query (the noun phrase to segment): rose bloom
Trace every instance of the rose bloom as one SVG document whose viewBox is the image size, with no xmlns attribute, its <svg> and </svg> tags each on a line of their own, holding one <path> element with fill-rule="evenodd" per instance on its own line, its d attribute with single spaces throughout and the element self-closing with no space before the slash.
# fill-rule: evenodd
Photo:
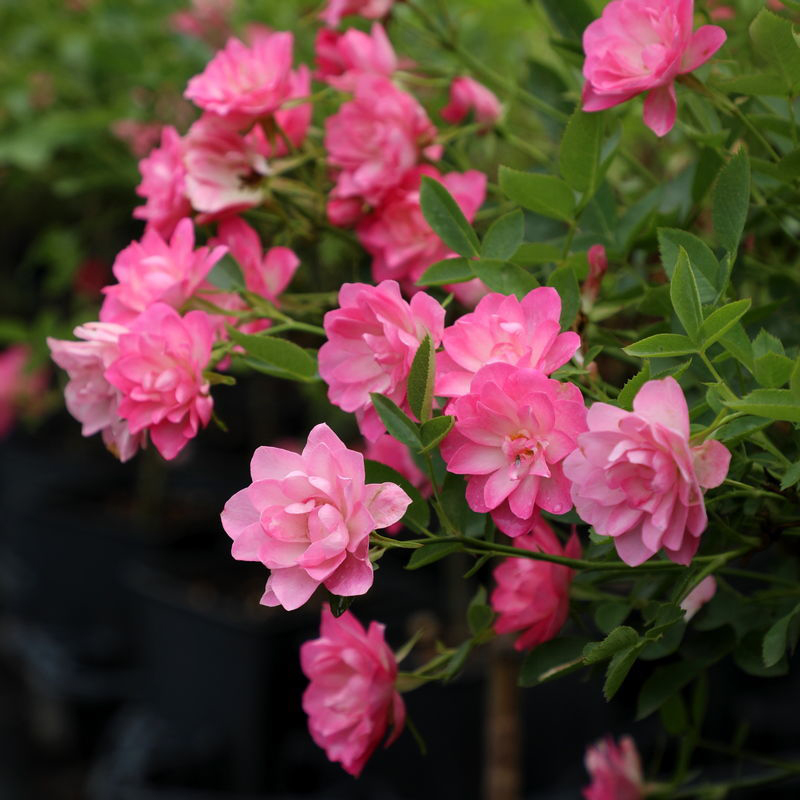
<svg viewBox="0 0 800 800">
<path fill-rule="evenodd" d="M 405 719 L 405 704 L 395 688 L 397 669 L 395 656 L 385 641 L 383 625 L 372 621 L 367 631 L 350 611 L 335 618 L 326 603 L 322 612 L 320 638 L 304 643 L 300 648 L 301 668 L 310 682 L 304 693 L 302 703 L 308 718 L 310 732 L 314 740 L 325 752 L 330 761 L 339 762 L 350 775 L 358 776 L 390 726 L 394 729 L 386 742 L 387 748 L 402 732 Z"/>
<path fill-rule="evenodd" d="M 161 145 L 152 150 L 149 155 L 139 162 L 139 170 L 143 178 L 136 189 L 137 194 L 145 199 L 145 204 L 134 209 L 133 217 L 147 221 L 148 227 L 153 227 L 164 239 L 170 237 L 179 221 L 190 214 L 191 206 L 186 195 L 186 171 L 183 160 L 183 143 L 175 127 L 165 125 L 161 131 Z"/>
<path fill-rule="evenodd" d="M 710 575 L 705 578 L 687 594 L 680 603 L 680 607 L 685 613 L 684 621 L 688 622 L 696 615 L 700 608 L 710 601 L 715 596 L 717 589 L 717 583 L 713 575 Z"/>
<path fill-rule="evenodd" d="M 638 566 L 662 549 L 670 560 L 687 566 L 698 549 L 700 536 L 707 524 L 702 489 L 718 487 L 727 475 L 731 454 L 719 441 L 709 440 L 697 446 L 690 445 L 688 408 L 681 388 L 672 377 L 647 382 L 636 395 L 631 412 L 603 403 L 594 403 L 587 415 L 588 431 L 578 437 L 578 449 L 565 460 L 564 472 L 572 483 L 572 496 L 578 515 L 599 534 L 613 537 L 618 556 L 630 566 Z"/>
<path fill-rule="evenodd" d="M 502 113 L 502 107 L 498 98 L 491 90 L 471 78 L 463 76 L 453 80 L 450 87 L 449 103 L 441 111 L 441 115 L 444 120 L 452 124 L 458 124 L 472 111 L 477 122 L 488 128 L 498 120 Z"/>
<path fill-rule="evenodd" d="M 635 744 L 629 735 L 622 737 L 618 746 L 611 736 L 586 749 L 585 766 L 592 779 L 591 785 L 583 789 L 584 800 L 641 800 L 646 796 L 640 759 Z"/>
<path fill-rule="evenodd" d="M 580 390 L 574 385 L 550 379 L 542 371 L 517 367 L 503 363 L 492 363 L 479 370 L 473 379 L 469 392 L 451 403 L 447 411 L 456 417 L 454 428 L 442 443 L 441 451 L 449 472 L 468 476 L 466 498 L 470 508 L 479 513 L 490 513 L 499 529 L 513 538 L 529 532 L 537 519 L 537 507 L 560 516 L 572 507 L 569 482 L 562 471 L 562 460 L 576 448 L 578 435 L 586 430 L 586 411 Z"/>
<path fill-rule="evenodd" d="M 361 432 L 369 440 L 374 440 L 385 430 L 371 402 L 370 393 L 384 394 L 399 406 L 407 408 L 406 385 L 412 362 L 422 340 L 429 334 L 435 348 L 441 342 L 445 311 L 438 301 L 423 292 L 416 294 L 409 303 L 402 298 L 398 284 L 393 281 L 384 281 L 376 286 L 361 284 L 343 284 L 339 294 L 339 308 L 326 313 L 323 323 L 328 339 L 320 348 L 318 358 L 320 376 L 328 385 L 328 397 L 333 404 L 356 415 Z"/>
<path fill-rule="evenodd" d="M 406 172 L 416 165 L 421 155 L 437 159 L 441 152 L 441 147 L 432 145 L 437 132 L 422 106 L 409 94 L 399 89 L 386 77 L 375 75 L 360 75 L 357 80 L 353 99 L 343 104 L 337 113 L 326 119 L 325 145 L 330 165 L 339 170 L 336 184 L 330 196 L 334 200 L 357 198 L 370 205 L 378 205 L 390 191 L 401 182 Z"/>
<path fill-rule="evenodd" d="M 259 561 L 271 570 L 261 602 L 265 606 L 281 605 L 289 611 L 302 606 L 320 584 L 336 595 L 352 596 L 365 594 L 373 583 L 373 568 L 368 555 L 370 532 L 399 522 L 411 501 L 404 491 L 393 483 L 365 484 L 364 461 L 362 454 L 348 449 L 326 424 L 314 427 L 301 454 L 273 447 L 258 447 L 251 461 L 252 484 L 234 495 L 226 504 L 221 516 L 223 528 L 233 540 L 232 555 L 236 560 Z"/>
<path fill-rule="evenodd" d="M 569 567 L 522 557 L 512 557 L 504 560 L 495 568 L 493 575 L 497 585 L 491 595 L 491 606 L 498 616 L 494 624 L 497 634 L 520 632 L 513 646 L 519 651 L 531 649 L 557 636 L 566 621 L 569 611 L 569 590 L 574 573 Z M 515 538 L 514 547 L 575 558 L 581 557 L 581 548 L 576 532 L 572 534 L 564 548 L 547 523 L 538 516 L 534 521 L 531 533 Z"/>
<path fill-rule="evenodd" d="M 387 16 L 395 0 L 328 0 L 326 7 L 319 16 L 329 27 L 337 27 L 345 15 L 358 15 L 370 19 L 378 19 Z"/>
<path fill-rule="evenodd" d="M 561 299 L 556 290 L 550 287 L 540 287 L 531 291 L 520 301 L 515 296 L 492 293 L 481 299 L 473 312 L 464 315 L 443 332 L 443 352 L 437 353 L 436 396 L 457 397 L 467 393 L 475 373 L 486 364 L 499 362 L 540 370 L 546 374 L 550 374 L 569 360 L 580 345 L 580 337 L 574 332 L 560 332 Z"/>
<path fill-rule="evenodd" d="M 706 25 L 693 32 L 693 0 L 613 0 L 604 7 L 601 17 L 588 25 L 583 34 L 583 44 L 586 55 L 583 71 L 586 80 L 583 91 L 582 106 L 584 111 L 598 111 L 618 105 L 643 92 L 647 92 L 644 104 L 644 122 L 659 136 L 666 135 L 674 125 L 677 105 L 674 83 L 676 76 L 691 72 L 706 62 L 726 41 L 726 32 L 716 25 Z"/>
<path fill-rule="evenodd" d="M 213 267 L 226 252 L 226 248 L 221 246 L 212 248 L 202 247 L 194 250 L 194 225 L 187 217 L 179 222 L 168 245 L 155 229 L 148 229 L 140 242 L 133 242 L 118 254 L 112 268 L 118 283 L 104 288 L 105 299 L 100 311 L 100 321 L 129 325 L 144 311 L 155 302 L 167 303 L 177 309 L 189 299 Z"/>
<path fill-rule="evenodd" d="M 128 461 L 145 443 L 145 433 L 132 434 L 127 423 L 117 411 L 122 394 L 105 377 L 106 370 L 119 356 L 119 336 L 128 332 L 127 327 L 113 323 L 91 322 L 75 328 L 74 333 L 81 341 L 67 341 L 48 338 L 47 342 L 54 362 L 68 373 L 69 381 L 65 389 L 65 403 L 70 414 L 82 424 L 82 436 L 90 436 L 100 432 L 107 448 L 122 462 Z"/>
<path fill-rule="evenodd" d="M 606 272 L 608 267 L 607 255 L 604 245 L 596 244 L 589 248 L 587 252 L 587 259 L 589 267 L 588 275 L 581 288 L 581 295 L 582 307 L 586 312 L 591 308 L 599 293 L 602 279 Z"/>
<path fill-rule="evenodd" d="M 119 355 L 105 372 L 105 379 L 122 393 L 117 414 L 127 420 L 131 434 L 135 435 L 148 431 L 155 447 L 165 459 L 172 460 L 211 418 L 213 405 L 209 384 L 203 373 L 209 362 L 213 340 L 213 327 L 208 315 L 201 311 L 191 311 L 182 318 L 172 307 L 163 303 L 154 303 L 132 323 L 129 332 L 119 334 Z"/>
<path fill-rule="evenodd" d="M 258 35 L 249 47 L 234 36 L 230 38 L 224 48 L 215 55 L 201 74 L 190 79 L 184 96 L 206 111 L 240 122 L 254 119 L 276 110 L 284 100 L 289 89 L 293 52 L 293 36 L 289 31 Z"/>
<path fill-rule="evenodd" d="M 20 411 L 35 411 L 46 389 L 48 377 L 43 369 L 29 371 L 27 367 L 31 354 L 30 347 L 18 343 L 0 352 L 0 438 L 12 431 L 17 416 Z"/>
<path fill-rule="evenodd" d="M 370 34 L 351 28 L 344 33 L 338 33 L 328 28 L 320 29 L 315 42 L 316 63 L 318 68 L 317 78 L 342 91 L 354 91 L 359 75 L 369 73 L 390 77 L 398 67 L 397 57 L 382 25 L 374 23 Z"/>
</svg>

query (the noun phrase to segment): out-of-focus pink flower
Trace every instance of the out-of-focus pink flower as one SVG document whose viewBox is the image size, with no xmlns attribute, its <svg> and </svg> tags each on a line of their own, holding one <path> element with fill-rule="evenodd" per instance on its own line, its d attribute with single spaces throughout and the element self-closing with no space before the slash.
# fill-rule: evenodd
<svg viewBox="0 0 800 800">
<path fill-rule="evenodd" d="M 638 566 L 662 548 L 669 559 L 688 566 L 699 545 L 699 538 L 707 523 L 702 489 L 720 486 L 728 471 L 731 454 L 719 441 L 708 440 L 697 446 L 690 446 L 688 409 L 681 387 L 672 377 L 647 382 L 635 396 L 632 413 L 604 403 L 594 403 L 589 410 L 587 420 L 589 430 L 578 437 L 578 448 L 564 462 L 564 472 L 572 483 L 572 496 L 578 515 L 599 534 L 613 537 L 618 555 L 629 566 Z"/>
<path fill-rule="evenodd" d="M 335 200 L 358 198 L 371 205 L 378 205 L 391 190 L 401 182 L 406 172 L 415 166 L 422 155 L 437 159 L 441 152 L 441 147 L 432 145 L 437 132 L 422 106 L 409 94 L 399 89 L 386 77 L 375 75 L 360 75 L 356 83 L 354 98 L 342 105 L 338 112 L 326 120 L 325 146 L 328 152 L 329 163 L 339 171 L 336 184 L 330 196 Z"/>
<path fill-rule="evenodd" d="M 569 611 L 569 589 L 574 573 L 571 568 L 553 563 L 521 557 L 504 559 L 495 569 L 493 575 L 497 585 L 491 596 L 491 606 L 498 615 L 494 625 L 497 634 L 520 632 L 513 647 L 519 651 L 531 649 L 557 636 L 566 621 Z M 581 548 L 577 535 L 574 531 L 564 548 L 548 524 L 539 516 L 534 519 L 531 533 L 515 538 L 514 547 L 574 558 L 581 558 Z"/>
<path fill-rule="evenodd" d="M 148 431 L 155 447 L 165 459 L 172 460 L 211 418 L 213 404 L 208 381 L 202 373 L 209 363 L 213 341 L 213 325 L 203 311 L 192 311 L 182 318 L 172 307 L 163 303 L 154 303 L 131 324 L 130 331 L 118 335 L 119 357 L 106 369 L 105 378 L 122 394 L 117 413 L 127 421 L 131 433 L 135 435 Z"/>
<path fill-rule="evenodd" d="M 457 397 L 468 392 L 473 375 L 486 364 L 500 362 L 522 367 L 536 369 L 549 374 L 567 362 L 580 345 L 580 337 L 574 332 L 560 333 L 561 300 L 556 290 L 550 287 L 540 287 L 531 291 L 520 301 L 515 296 L 492 293 L 480 300 L 474 311 L 463 316 L 445 330 L 443 337 L 444 351 L 437 355 L 436 396 Z"/>
<path fill-rule="evenodd" d="M 166 127 L 159 123 L 149 122 L 143 122 L 133 119 L 121 119 L 112 123 L 111 127 L 112 133 L 129 147 L 134 155 L 140 158 L 150 152 L 162 136 L 162 130 Z"/>
<path fill-rule="evenodd" d="M 336 595 L 351 596 L 365 594 L 373 583 L 373 569 L 368 557 L 369 535 L 376 529 L 388 527 L 401 519 L 410 501 L 405 492 L 393 483 L 365 484 L 364 461 L 362 454 L 348 449 L 326 424 L 321 424 L 312 429 L 302 454 L 271 447 L 258 447 L 251 462 L 252 484 L 234 495 L 226 504 L 221 516 L 223 528 L 233 540 L 232 554 L 235 559 L 261 562 L 271 570 L 261 602 L 268 607 L 280 605 L 289 611 L 302 606 L 321 583 Z"/>
<path fill-rule="evenodd" d="M 582 306 L 585 311 L 591 308 L 598 295 L 603 277 L 607 271 L 608 265 L 606 251 L 604 245 L 596 244 L 589 248 L 587 255 L 589 270 L 587 277 L 583 284 L 581 291 Z"/>
<path fill-rule="evenodd" d="M 320 18 L 330 27 L 337 27 L 345 15 L 358 15 L 370 19 L 378 19 L 387 16 L 395 0 L 328 0 L 326 7 L 320 14 Z"/>
<path fill-rule="evenodd" d="M 11 431 L 20 412 L 30 413 L 36 409 L 46 388 L 48 376 L 45 370 L 28 371 L 27 367 L 31 354 L 30 347 L 18 343 L 0 352 L 0 439 Z"/>
<path fill-rule="evenodd" d="M 139 162 L 139 169 L 142 179 L 135 192 L 146 200 L 145 204 L 134 209 L 133 214 L 135 218 L 144 220 L 164 238 L 170 237 L 179 221 L 190 214 L 191 206 L 186 194 L 186 170 L 184 164 L 184 150 L 183 143 L 176 129 L 171 126 L 164 126 L 161 130 L 161 145 L 152 150 L 149 155 Z"/>
<path fill-rule="evenodd" d="M 323 606 L 320 638 L 304 643 L 300 650 L 302 671 L 311 682 L 303 694 L 303 708 L 309 719 L 309 729 L 313 739 L 325 752 L 330 761 L 339 762 L 349 774 L 357 777 L 391 725 L 393 730 L 386 743 L 388 747 L 401 733 L 405 719 L 405 704 L 395 688 L 397 669 L 395 656 L 385 641 L 383 625 L 372 621 L 367 631 L 350 611 L 346 611 L 338 618 L 334 617 L 327 605 Z"/>
<path fill-rule="evenodd" d="M 122 462 L 129 460 L 145 442 L 145 433 L 132 434 L 127 423 L 118 412 L 121 393 L 105 378 L 105 372 L 119 356 L 118 338 L 129 331 L 125 326 L 112 323 L 90 322 L 76 328 L 74 334 L 83 341 L 67 341 L 48 338 L 47 342 L 54 361 L 69 374 L 69 381 L 65 389 L 65 403 L 70 414 L 82 424 L 82 436 L 90 436 L 100 432 L 107 448 Z"/>
<path fill-rule="evenodd" d="M 315 42 L 316 63 L 318 68 L 317 77 L 332 86 L 343 91 L 354 91 L 359 74 L 375 74 L 390 77 L 398 68 L 397 57 L 382 25 L 376 23 L 372 26 L 371 35 L 351 28 L 344 33 L 338 33 L 328 28 L 320 29 Z"/>
<path fill-rule="evenodd" d="M 441 342 L 445 310 L 433 297 L 422 292 L 415 295 L 409 303 L 402 298 L 398 284 L 393 281 L 384 281 L 376 286 L 361 284 L 343 284 L 339 294 L 339 308 L 326 313 L 323 324 L 329 340 L 319 349 L 319 373 L 328 386 L 328 397 L 333 404 L 348 412 L 355 413 L 362 433 L 369 440 L 374 440 L 385 430 L 371 402 L 370 393 L 382 393 L 401 406 L 407 406 L 406 385 L 412 362 L 421 341 L 429 333 L 435 348 Z"/>
<path fill-rule="evenodd" d="M 235 6 L 235 0 L 191 0 L 191 8 L 173 14 L 169 19 L 174 31 L 198 38 L 208 42 L 213 45 L 223 41 L 230 35 L 230 25 L 229 20 Z"/>
<path fill-rule="evenodd" d="M 289 92 L 293 52 L 293 35 L 287 31 L 257 36 L 250 46 L 235 37 L 230 38 L 224 48 L 216 54 L 201 74 L 190 79 L 184 96 L 206 111 L 242 123 L 276 111 Z"/>
<path fill-rule="evenodd" d="M 430 495 L 432 488 L 427 477 L 414 461 L 407 447 L 386 432 L 374 440 L 366 442 L 365 458 L 379 462 L 394 469 L 404 477 L 426 497 Z"/>
<path fill-rule="evenodd" d="M 468 476 L 466 497 L 470 508 L 479 513 L 490 512 L 499 529 L 513 538 L 531 531 L 539 508 L 557 515 L 566 513 L 572 506 L 569 482 L 562 471 L 562 461 L 576 448 L 578 435 L 586 430 L 586 411 L 580 390 L 574 385 L 550 379 L 540 370 L 522 368 L 503 363 L 491 363 L 479 370 L 472 381 L 469 392 L 449 404 L 448 411 L 456 417 L 454 429 L 442 443 L 442 454 L 449 472 Z"/>
<path fill-rule="evenodd" d="M 441 240 L 425 219 L 420 206 L 420 184 L 423 174 L 435 179 L 446 187 L 469 221 L 473 220 L 485 197 L 487 179 L 484 173 L 473 170 L 463 173 L 449 173 L 443 176 L 433 166 L 423 166 L 408 172 L 400 185 L 390 192 L 383 203 L 372 213 L 361 221 L 357 227 L 358 238 L 367 251 L 373 256 L 372 273 L 375 281 L 390 279 L 397 280 L 408 294 L 418 290 L 414 283 L 428 267 L 440 260 L 457 256 Z"/>
<path fill-rule="evenodd" d="M 100 321 L 129 325 L 153 303 L 160 302 L 178 308 L 189 299 L 227 249 L 223 246 L 194 248 L 194 225 L 188 217 L 179 222 L 168 245 L 154 229 L 147 230 L 139 243 L 135 241 L 119 253 L 112 268 L 118 283 L 104 288 L 105 299 L 100 311 Z"/>
<path fill-rule="evenodd" d="M 592 779 L 591 785 L 583 789 L 584 800 L 642 800 L 646 794 L 639 755 L 631 736 L 622 736 L 618 746 L 610 735 L 587 749 L 585 765 Z"/>
<path fill-rule="evenodd" d="M 441 111 L 442 118 L 452 124 L 458 124 L 472 111 L 477 122 L 488 128 L 498 120 L 502 113 L 502 106 L 496 95 L 486 87 L 469 77 L 462 76 L 453 80 L 450 87 L 449 103 Z"/>
<path fill-rule="evenodd" d="M 713 575 L 710 575 L 705 578 L 687 594 L 680 604 L 680 608 L 685 612 L 685 621 L 688 622 L 700 609 L 704 605 L 712 599 L 716 593 L 717 587 L 717 583 Z"/>
<path fill-rule="evenodd" d="M 711 20 L 721 21 L 734 19 L 736 15 L 735 9 L 731 6 L 724 4 L 724 0 L 708 0 L 707 6 Z M 767 5 L 773 8 L 781 5 L 779 0 L 768 0 Z"/>
<path fill-rule="evenodd" d="M 601 17 L 588 25 L 583 34 L 583 44 L 586 55 L 583 72 L 585 78 L 582 105 L 584 111 L 599 111 L 622 103 L 643 92 L 647 92 L 644 104 L 644 122 L 659 136 L 666 135 L 674 125 L 677 106 L 674 82 L 678 75 L 691 72 L 706 62 L 726 41 L 726 32 L 716 25 L 706 25 L 693 32 L 693 0 L 613 0 L 604 7 Z"/>
</svg>

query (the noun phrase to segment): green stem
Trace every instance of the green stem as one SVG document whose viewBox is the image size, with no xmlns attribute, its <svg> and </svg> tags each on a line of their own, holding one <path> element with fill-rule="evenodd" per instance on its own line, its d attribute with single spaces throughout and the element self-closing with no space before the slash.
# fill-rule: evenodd
<svg viewBox="0 0 800 800">
<path fill-rule="evenodd" d="M 704 351 L 698 351 L 699 356 L 705 365 L 729 399 L 736 399 L 736 396 L 728 386 L 722 377 L 716 369 Z"/>
</svg>

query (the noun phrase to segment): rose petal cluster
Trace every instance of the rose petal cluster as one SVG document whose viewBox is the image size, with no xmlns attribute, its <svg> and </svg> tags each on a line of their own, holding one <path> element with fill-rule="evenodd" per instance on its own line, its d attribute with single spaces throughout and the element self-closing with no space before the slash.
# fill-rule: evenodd
<svg viewBox="0 0 800 800">
<path fill-rule="evenodd" d="M 474 113 L 475 121 L 479 123 L 485 128 L 491 127 L 502 115 L 502 106 L 496 95 L 489 89 L 473 79 L 466 76 L 462 76 L 453 80 L 450 86 L 449 102 L 441 111 L 441 115 L 444 120 L 452 124 L 457 124 L 463 121 L 470 112 Z"/>
<path fill-rule="evenodd" d="M 30 412 L 36 408 L 46 388 L 48 374 L 42 369 L 29 370 L 28 366 L 31 356 L 30 348 L 22 343 L 10 347 L 0 352 L 0 438 L 10 432 L 19 414 L 26 411 Z"/>
<path fill-rule="evenodd" d="M 639 565 L 661 550 L 674 562 L 687 566 L 698 549 L 701 534 L 708 525 L 702 490 L 719 486 L 727 475 L 731 454 L 720 442 L 710 439 L 699 445 L 691 445 L 688 409 L 682 390 L 673 377 L 646 382 L 633 400 L 633 412 L 602 403 L 593 404 L 587 415 L 588 431 L 578 436 L 578 448 L 564 461 L 564 473 L 572 483 L 572 497 L 578 514 L 600 534 L 612 537 L 619 557 L 631 566 Z"/>
<path fill-rule="evenodd" d="M 373 568 L 368 556 L 369 536 L 376 529 L 388 527 L 401 519 L 411 501 L 404 491 L 393 483 L 365 484 L 364 459 L 360 453 L 348 449 L 325 423 L 313 428 L 301 454 L 273 447 L 258 447 L 251 461 L 252 484 L 234 495 L 226 504 L 221 516 L 223 528 L 233 540 L 232 555 L 239 560 L 262 562 L 271 571 L 261 603 L 267 606 L 281 606 L 290 611 L 302 606 L 320 584 L 339 596 L 354 596 L 366 593 L 373 583 Z"/>
<path fill-rule="evenodd" d="M 617 745 L 612 737 L 608 736 L 587 749 L 585 765 L 592 779 L 591 785 L 583 789 L 583 797 L 587 800 L 642 800 L 646 794 L 640 759 L 634 741 L 628 736 L 621 737 Z"/>
<path fill-rule="evenodd" d="M 405 719 L 405 704 L 396 689 L 397 665 L 395 657 L 385 640 L 383 625 L 373 621 L 366 630 L 350 611 L 335 618 L 326 603 L 322 612 L 320 637 L 303 644 L 300 650 L 301 668 L 310 682 L 303 695 L 303 708 L 308 716 L 309 729 L 313 739 L 325 752 L 330 761 L 340 763 L 349 774 L 358 776 L 390 727 L 394 729 L 386 742 L 387 747 L 402 733 Z"/>
<path fill-rule="evenodd" d="M 396 0 L 327 0 L 327 4 L 319 16 L 329 27 L 338 27 L 343 17 L 350 15 L 357 15 L 369 19 L 378 19 L 387 15 Z"/>
<path fill-rule="evenodd" d="M 587 259 L 589 267 L 588 274 L 581 288 L 581 301 L 583 310 L 587 311 L 591 309 L 599 293 L 602 280 L 608 268 L 608 263 L 607 254 L 604 246 L 600 244 L 595 244 L 588 249 L 587 254 Z"/>
<path fill-rule="evenodd" d="M 389 77 L 398 69 L 397 57 L 382 25 L 374 23 L 370 34 L 352 28 L 341 34 L 329 28 L 320 29 L 315 42 L 315 50 L 317 69 L 316 77 L 333 87 L 343 91 L 354 91 L 360 74 L 374 74 Z"/>
</svg>

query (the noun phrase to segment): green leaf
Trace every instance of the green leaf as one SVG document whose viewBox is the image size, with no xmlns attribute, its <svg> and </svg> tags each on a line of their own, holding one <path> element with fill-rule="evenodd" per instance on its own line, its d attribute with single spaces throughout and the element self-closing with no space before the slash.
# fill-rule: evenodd
<svg viewBox="0 0 800 800">
<path fill-rule="evenodd" d="M 643 685 L 639 693 L 636 720 L 642 720 L 660 708 L 663 703 L 676 694 L 694 678 L 703 669 L 700 664 L 684 661 L 659 667 L 650 675 Z"/>
<path fill-rule="evenodd" d="M 769 352 L 756 358 L 754 365 L 754 372 L 756 379 L 761 386 L 768 388 L 780 388 L 788 382 L 795 365 L 794 361 L 784 355 L 773 352 Z"/>
<path fill-rule="evenodd" d="M 347 611 L 355 598 L 351 596 L 346 597 L 330 594 L 329 604 L 331 612 L 334 617 L 340 617 Z"/>
<path fill-rule="evenodd" d="M 642 369 L 625 383 L 617 398 L 617 405 L 627 410 L 632 410 L 633 400 L 639 390 L 650 378 L 650 363 L 647 361 Z"/>
<path fill-rule="evenodd" d="M 754 361 L 752 344 L 744 328 L 741 323 L 737 322 L 727 331 L 720 337 L 719 341 L 728 353 L 747 368 L 750 372 L 754 372 Z"/>
<path fill-rule="evenodd" d="M 494 291 L 508 295 L 514 294 L 521 299 L 539 285 L 535 278 L 523 268 L 511 262 L 482 258 L 472 262 L 472 265 L 475 275 Z"/>
<path fill-rule="evenodd" d="M 456 676 L 460 671 L 473 648 L 474 644 L 473 640 L 465 640 L 458 648 L 451 658 L 444 675 L 444 681 L 447 682 Z"/>
<path fill-rule="evenodd" d="M 473 636 L 476 636 L 490 628 L 494 618 L 494 613 L 491 607 L 487 603 L 486 587 L 480 586 L 470 603 L 467 610 L 467 618 L 469 627 Z"/>
<path fill-rule="evenodd" d="M 656 334 L 623 348 L 628 355 L 640 357 L 674 357 L 693 353 L 698 350 L 688 337 L 677 334 Z"/>
<path fill-rule="evenodd" d="M 793 620 L 800 611 L 800 603 L 793 610 L 773 624 L 767 632 L 764 637 L 762 648 L 762 654 L 763 662 L 765 667 L 772 667 L 778 663 L 785 654 L 787 649 L 790 626 Z"/>
<path fill-rule="evenodd" d="M 622 601 L 610 601 L 599 604 L 595 612 L 594 619 L 599 629 L 603 632 L 608 633 L 619 626 L 629 614 L 631 609 L 629 603 Z"/>
<path fill-rule="evenodd" d="M 692 269 L 689 264 L 688 256 L 684 248 L 680 247 L 677 260 L 670 285 L 670 296 L 673 307 L 681 323 L 692 341 L 696 342 L 700 326 L 703 320 L 699 293 Z"/>
<path fill-rule="evenodd" d="M 408 378 L 407 389 L 408 400 L 412 411 L 421 422 L 425 422 L 430 419 L 432 405 L 435 374 L 435 353 L 430 335 L 426 334 L 419 346 L 412 363 Z"/>
<path fill-rule="evenodd" d="M 545 243 L 527 243 L 520 246 L 514 256 L 515 263 L 526 265 L 535 265 L 560 261 L 562 252 L 560 247 Z"/>
<path fill-rule="evenodd" d="M 421 181 L 420 196 L 421 209 L 426 220 L 434 231 L 448 247 L 463 256 L 477 256 L 479 252 L 479 244 L 477 236 L 458 205 L 445 187 L 439 182 L 427 176 L 423 176 Z"/>
<path fill-rule="evenodd" d="M 640 639 L 639 635 L 633 628 L 626 626 L 620 626 L 611 631 L 601 642 L 591 642 L 584 647 L 583 655 L 584 663 L 591 664 L 610 659 L 618 652 L 626 649 L 638 643 Z"/>
<path fill-rule="evenodd" d="M 791 390 L 777 389 L 758 389 L 740 399 L 726 400 L 725 405 L 733 409 L 769 419 L 793 422 L 800 422 L 800 397 L 795 396 Z"/>
<path fill-rule="evenodd" d="M 366 482 L 371 483 L 381 483 L 390 482 L 399 485 L 411 499 L 412 503 L 408 507 L 401 521 L 407 523 L 411 527 L 427 527 L 430 517 L 430 510 L 427 502 L 416 488 L 402 475 L 387 465 L 365 458 L 365 466 Z"/>
<path fill-rule="evenodd" d="M 782 491 L 793 486 L 799 482 L 800 482 L 800 459 L 796 462 L 789 467 L 788 467 L 782 479 L 780 487 Z"/>
<path fill-rule="evenodd" d="M 560 637 L 539 645 L 526 655 L 521 668 L 519 678 L 519 686 L 528 687 L 569 674 L 583 666 L 582 652 L 587 642 L 586 638 Z"/>
<path fill-rule="evenodd" d="M 513 201 L 525 208 L 547 217 L 570 222 L 574 217 L 575 202 L 572 190 L 563 180 L 554 176 L 524 172 L 501 166 L 499 173 L 501 190 Z"/>
<path fill-rule="evenodd" d="M 686 732 L 688 724 L 688 716 L 685 704 L 680 694 L 675 694 L 667 699 L 660 707 L 660 715 L 661 721 L 666 731 L 673 736 L 679 736 Z"/>
<path fill-rule="evenodd" d="M 584 112 L 578 108 L 570 118 L 564 133 L 559 152 L 559 166 L 561 174 L 572 189 L 589 195 L 593 193 L 598 184 L 601 148 L 604 128 L 604 114 L 597 112 Z"/>
<path fill-rule="evenodd" d="M 447 435 L 454 426 L 455 417 L 445 415 L 432 418 L 423 424 L 420 431 L 422 441 L 424 446 L 419 452 L 423 454 L 428 452 L 435 448 Z"/>
<path fill-rule="evenodd" d="M 719 339 L 732 328 L 749 309 L 751 305 L 751 300 L 747 298 L 724 305 L 711 313 L 701 324 L 698 338 L 704 348 L 708 347 Z"/>
<path fill-rule="evenodd" d="M 562 307 L 560 321 L 561 328 L 565 330 L 571 327 L 580 308 L 580 290 L 574 269 L 569 265 L 564 265 L 553 271 L 548 280 L 548 285 L 556 289 L 561 299 Z"/>
<path fill-rule="evenodd" d="M 712 217 L 714 229 L 719 242 L 730 254 L 734 254 L 738 247 L 748 212 L 750 192 L 750 168 L 748 158 L 744 149 L 740 149 L 721 170 L 713 193 Z"/>
<path fill-rule="evenodd" d="M 800 51 L 792 33 L 792 24 L 790 20 L 781 17 L 763 7 L 751 24 L 749 30 L 755 49 L 763 59 L 782 75 L 788 93 L 795 94 L 800 86 Z"/>
<path fill-rule="evenodd" d="M 317 379 L 317 360 L 301 347 L 285 339 L 267 335 L 251 335 L 242 333 L 230 325 L 227 330 L 232 340 L 244 348 L 249 358 L 245 359 L 249 365 L 261 371 L 278 377 L 305 382 L 311 382 Z"/>
<path fill-rule="evenodd" d="M 785 82 L 783 76 L 777 73 L 760 73 L 748 75 L 741 75 L 730 79 L 714 82 L 712 86 L 727 94 L 736 93 L 745 95 L 760 96 L 782 96 L 786 94 Z"/>
<path fill-rule="evenodd" d="M 491 225 L 483 239 L 481 246 L 481 256 L 485 258 L 504 260 L 511 258 L 516 252 L 523 241 L 524 231 L 524 214 L 519 208 L 502 216 Z"/>
<path fill-rule="evenodd" d="M 800 398 L 800 355 L 795 359 L 795 364 L 789 380 L 790 388 L 791 392 L 797 397 Z"/>
<path fill-rule="evenodd" d="M 237 290 L 245 288 L 245 281 L 241 270 L 237 262 L 228 253 L 223 258 L 218 261 L 207 276 L 206 280 L 214 286 L 225 291 Z"/>
<path fill-rule="evenodd" d="M 639 643 L 623 650 L 618 651 L 614 656 L 609 664 L 606 673 L 606 678 L 603 690 L 604 696 L 608 702 L 614 697 L 637 658 L 641 647 Z"/>
<path fill-rule="evenodd" d="M 411 448 L 416 450 L 422 447 L 422 443 L 419 432 L 419 426 L 412 420 L 390 399 L 377 393 L 371 393 L 372 402 L 381 420 L 389 433 L 399 441 Z"/>
<path fill-rule="evenodd" d="M 584 0 L 542 0 L 542 4 L 550 17 L 556 29 L 563 36 L 580 42 L 583 31 L 587 25 L 593 21 L 595 14 L 590 4 Z"/>
<path fill-rule="evenodd" d="M 681 248 L 685 250 L 699 290 L 701 302 L 706 305 L 715 302 L 725 289 L 726 275 L 712 251 L 701 239 L 686 231 L 668 228 L 659 228 L 657 232 L 661 259 L 666 273 L 671 281 Z"/>
<path fill-rule="evenodd" d="M 472 267 L 472 260 L 462 257 L 444 259 L 435 263 L 423 272 L 415 284 L 421 286 L 437 286 L 465 282 L 471 280 L 475 277 Z"/>
<path fill-rule="evenodd" d="M 414 551 L 406 566 L 407 570 L 414 570 L 428 565 L 462 549 L 458 542 L 438 541 L 440 542 L 431 542 Z"/>
</svg>

